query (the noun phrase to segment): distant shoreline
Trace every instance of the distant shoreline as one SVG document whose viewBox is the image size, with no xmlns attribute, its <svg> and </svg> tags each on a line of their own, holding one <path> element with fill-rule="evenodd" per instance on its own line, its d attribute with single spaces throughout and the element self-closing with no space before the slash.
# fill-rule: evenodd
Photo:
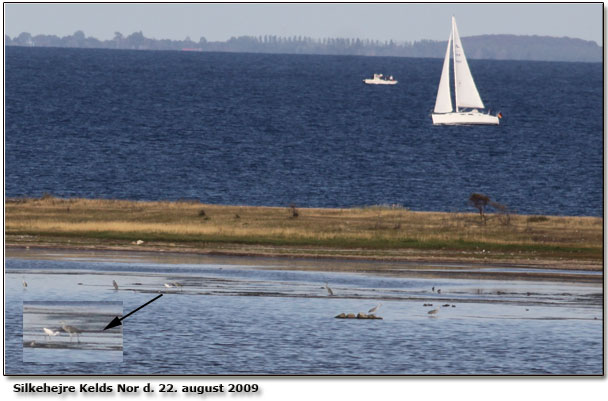
<svg viewBox="0 0 608 401">
<path fill-rule="evenodd" d="M 488 214 L 485 225 L 477 213 L 413 212 L 402 208 L 378 207 L 351 209 L 328 209 L 285 207 L 220 206 L 189 202 L 150 202 L 84 199 L 63 199 L 47 197 L 42 199 L 7 199 L 5 206 L 5 242 L 7 249 L 58 249 L 92 251 L 125 251 L 245 257 L 263 257 L 299 259 L 401 262 L 427 264 L 510 266 L 533 268 L 601 271 L 603 267 L 603 219 L 594 217 L 527 216 Z"/>
<path fill-rule="evenodd" d="M 272 35 L 234 37 L 226 41 L 208 41 L 203 37 L 197 42 L 190 40 L 165 40 L 146 38 L 142 32 L 135 32 L 127 36 L 117 32 L 113 39 L 104 41 L 91 37 L 86 37 L 83 31 L 78 31 L 71 35 L 60 37 L 53 35 L 33 35 L 24 32 L 13 38 L 5 35 L 5 46 L 66 48 L 85 49 L 141 50 L 238 53 L 312 55 L 380 57 L 443 58 L 447 41 L 428 40 L 395 42 L 352 38 L 332 38 L 316 39 L 304 37 L 280 37 Z M 565 37 L 553 37 L 547 36 L 498 34 L 471 36 L 462 38 L 468 59 L 565 62 L 590 62 L 597 63 L 603 61 L 603 48 L 594 41 Z"/>
</svg>

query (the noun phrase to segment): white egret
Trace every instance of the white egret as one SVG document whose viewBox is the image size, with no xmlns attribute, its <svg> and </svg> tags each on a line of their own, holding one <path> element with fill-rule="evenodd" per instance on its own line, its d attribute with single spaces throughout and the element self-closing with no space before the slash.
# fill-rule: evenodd
<svg viewBox="0 0 608 401">
<path fill-rule="evenodd" d="M 73 326 L 67 325 L 66 325 L 64 321 L 61 321 L 62 326 L 61 326 L 64 331 L 69 334 L 70 338 L 70 341 L 72 341 L 72 336 L 75 335 L 79 344 L 79 338 L 79 334 L 83 331 Z"/>
<path fill-rule="evenodd" d="M 54 331 L 51 329 L 44 327 L 43 330 L 45 334 L 45 337 L 49 337 L 49 341 L 51 336 L 52 337 L 59 335 L 59 331 Z"/>
<path fill-rule="evenodd" d="M 113 279 L 112 283 L 115 290 L 118 290 L 119 288 L 119 287 L 116 281 L 114 280 Z"/>
<path fill-rule="evenodd" d="M 331 288 L 329 287 L 327 281 L 326 284 L 326 288 L 328 292 L 329 296 L 333 296 L 334 294 Z"/>
<path fill-rule="evenodd" d="M 22 285 L 24 289 L 27 288 L 28 285 L 26 281 L 23 279 L 22 281 Z"/>
<path fill-rule="evenodd" d="M 169 288 L 173 288 L 173 285 L 170 283 L 164 283 L 164 287 Z"/>
</svg>

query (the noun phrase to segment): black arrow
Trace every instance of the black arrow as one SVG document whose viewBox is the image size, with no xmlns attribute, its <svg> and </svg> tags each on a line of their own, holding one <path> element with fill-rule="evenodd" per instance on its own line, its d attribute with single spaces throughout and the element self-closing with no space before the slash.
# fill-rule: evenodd
<svg viewBox="0 0 608 401">
<path fill-rule="evenodd" d="M 104 331 L 111 328 L 118 326 L 122 324 L 121 321 L 154 301 L 163 296 L 163 294 L 161 294 L 156 297 L 137 308 L 121 318 L 120 319 L 117 315 L 104 329 Z"/>
</svg>

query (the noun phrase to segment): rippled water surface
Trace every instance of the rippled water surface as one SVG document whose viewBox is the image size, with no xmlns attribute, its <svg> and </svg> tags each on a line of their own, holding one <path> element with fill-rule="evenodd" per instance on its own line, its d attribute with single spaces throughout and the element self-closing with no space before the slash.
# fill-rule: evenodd
<svg viewBox="0 0 608 401">
<path fill-rule="evenodd" d="M 388 57 L 318 56 L 6 47 L 5 52 L 5 140 L 6 196 L 41 196 L 46 192 L 62 197 L 115 198 L 140 200 L 195 199 L 206 203 L 314 207 L 347 207 L 397 203 L 413 210 L 466 211 L 469 194 L 479 191 L 521 213 L 601 216 L 603 212 L 603 63 L 579 63 L 481 60 L 468 60 L 485 106 L 504 115 L 499 127 L 433 127 L 431 120 L 443 60 Z M 364 85 L 362 80 L 374 73 L 393 74 L 400 82 L 393 86 Z"/>
<path fill-rule="evenodd" d="M 106 255 L 81 253 L 77 255 L 19 254 L 6 259 L 6 373 L 11 374 L 443 374 L 602 374 L 602 285 L 540 282 L 401 278 L 363 274 L 264 269 L 281 267 L 281 260 L 198 257 L 159 259 L 133 254 Z M 65 349 L 61 358 L 43 363 L 26 361 L 23 341 L 29 334 L 25 328 L 24 306 L 85 305 L 122 302 L 125 314 L 155 297 L 160 293 L 162 297 L 124 320 L 122 328 L 123 359 L 119 362 L 100 362 L 91 354 L 89 362 L 80 362 L 78 352 L 86 352 L 72 340 L 73 349 Z M 365 313 L 378 304 L 377 319 L 335 319 L 339 313 Z M 83 333 L 82 343 L 111 320 L 109 315 L 103 315 L 94 323 L 90 333 Z M 331 297 L 325 288 L 326 282 L 335 294 Z M 112 279 L 118 283 L 119 290 L 113 288 Z M 312 266 L 318 262 L 299 261 Z M 62 341 L 70 341 L 64 333 Z M 432 287 L 442 290 L 440 295 Z"/>
</svg>

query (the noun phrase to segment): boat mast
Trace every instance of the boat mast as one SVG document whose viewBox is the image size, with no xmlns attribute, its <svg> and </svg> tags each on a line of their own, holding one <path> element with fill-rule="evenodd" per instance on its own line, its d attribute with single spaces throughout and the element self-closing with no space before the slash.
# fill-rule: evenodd
<svg viewBox="0 0 608 401">
<path fill-rule="evenodd" d="M 452 38 L 454 38 L 452 44 L 453 56 L 454 64 L 453 62 L 454 80 L 455 105 L 456 111 L 457 112 L 459 112 L 458 101 L 458 82 L 456 74 L 456 44 L 455 46 L 456 41 L 455 30 L 454 31 L 455 23 L 455 18 L 456 17 L 452 16 Z"/>
</svg>

